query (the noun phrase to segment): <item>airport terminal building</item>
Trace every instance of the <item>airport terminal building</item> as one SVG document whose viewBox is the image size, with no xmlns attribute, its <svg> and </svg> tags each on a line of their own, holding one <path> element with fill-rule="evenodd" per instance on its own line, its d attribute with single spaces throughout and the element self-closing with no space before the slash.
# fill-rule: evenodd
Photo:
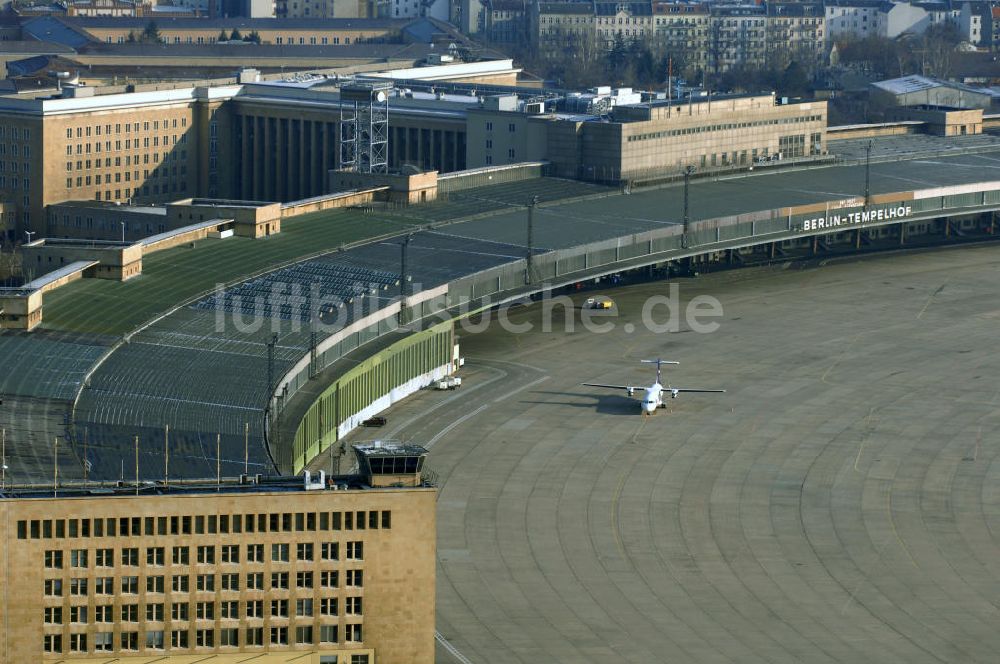
<svg viewBox="0 0 1000 664">
<path fill-rule="evenodd" d="M 88 236 L 83 226 L 70 232 L 52 227 L 46 208 L 57 202 L 88 200 L 127 204 L 160 204 L 183 198 L 200 197 L 286 202 L 329 193 L 328 172 L 345 166 L 340 138 L 343 120 L 355 107 L 341 98 L 345 81 L 320 76 L 296 80 L 263 81 L 249 75 L 239 84 L 101 95 L 95 88 L 66 88 L 55 98 L 0 98 L 0 205 L 7 230 L 21 237 L 25 231 L 51 236 Z M 510 60 L 447 65 L 391 73 L 365 81 L 396 79 L 385 99 L 388 168 L 446 172 L 531 161 L 550 161 L 553 175 L 612 183 L 655 173 L 680 172 L 685 166 L 706 169 L 747 165 L 757 159 L 825 154 L 826 102 L 783 103 L 772 95 L 668 100 L 624 90 L 598 88 L 582 93 L 490 87 L 490 80 L 509 81 L 512 64 Z M 477 82 L 447 83 L 445 79 Z"/>
<path fill-rule="evenodd" d="M 72 661 L 106 662 L 119 657 L 161 662 L 291 662 L 314 664 L 432 663 L 434 658 L 435 489 L 420 482 L 420 470 L 426 450 L 413 446 L 377 445 L 357 451 L 370 475 L 351 477 L 246 477 L 218 480 L 100 483 L 10 488 L 0 493 L 4 547 L 0 551 L 0 588 L 5 599 L 0 616 L 0 657 L 6 662 Z"/>
</svg>

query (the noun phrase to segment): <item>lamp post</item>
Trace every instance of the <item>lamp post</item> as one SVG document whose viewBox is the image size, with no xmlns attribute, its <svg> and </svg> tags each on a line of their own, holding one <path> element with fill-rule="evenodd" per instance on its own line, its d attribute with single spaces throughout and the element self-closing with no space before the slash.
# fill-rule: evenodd
<svg viewBox="0 0 1000 664">
<path fill-rule="evenodd" d="M 685 249 L 687 245 L 687 238 L 689 231 L 689 225 L 690 221 L 689 212 L 689 187 L 690 177 L 694 171 L 693 165 L 687 165 L 684 170 L 683 206 L 683 234 L 682 238 Z"/>
<path fill-rule="evenodd" d="M 529 285 L 532 281 L 533 261 L 534 251 L 533 247 L 534 223 L 534 216 L 535 208 L 538 202 L 538 196 L 533 196 L 528 207 L 527 232 L 527 243 L 526 264 L 525 283 Z"/>
<path fill-rule="evenodd" d="M 126 223 L 125 221 L 120 221 L 121 226 L 122 230 L 122 241 L 123 245 L 125 243 Z"/>
<path fill-rule="evenodd" d="M 870 158 L 874 143 L 873 139 L 869 139 L 866 145 L 865 176 L 865 188 L 864 199 L 865 197 L 864 207 L 867 212 L 870 206 Z"/>
<path fill-rule="evenodd" d="M 32 236 L 36 234 L 38 232 L 30 231 L 26 230 L 25 233 L 27 237 L 27 243 L 30 244 Z"/>
</svg>

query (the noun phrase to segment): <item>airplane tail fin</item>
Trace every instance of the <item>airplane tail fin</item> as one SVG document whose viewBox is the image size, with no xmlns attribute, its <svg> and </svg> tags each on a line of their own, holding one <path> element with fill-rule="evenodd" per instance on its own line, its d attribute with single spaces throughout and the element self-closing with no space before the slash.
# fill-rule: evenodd
<svg viewBox="0 0 1000 664">
<path fill-rule="evenodd" d="M 640 360 L 641 363 L 645 363 L 656 364 L 657 370 L 657 383 L 662 384 L 661 373 L 661 367 L 665 364 L 677 365 L 680 363 L 676 361 L 671 361 L 663 360 L 658 358 L 653 360 Z"/>
</svg>

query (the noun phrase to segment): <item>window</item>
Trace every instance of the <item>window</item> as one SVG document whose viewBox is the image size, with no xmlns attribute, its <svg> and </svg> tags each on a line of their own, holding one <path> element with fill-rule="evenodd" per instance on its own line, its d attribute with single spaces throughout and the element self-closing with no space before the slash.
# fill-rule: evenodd
<svg viewBox="0 0 1000 664">
<path fill-rule="evenodd" d="M 147 565 L 160 566 L 164 565 L 165 557 L 165 551 L 164 547 L 151 547 L 146 549 Z"/>
<path fill-rule="evenodd" d="M 249 544 L 247 547 L 247 562 L 258 563 L 264 562 L 263 549 L 263 544 Z M 248 524 L 254 522 L 251 518 L 248 522 Z"/>
<path fill-rule="evenodd" d="M 70 623 L 88 623 L 88 606 L 70 606 Z"/>
<path fill-rule="evenodd" d="M 214 620 L 214 603 L 210 602 L 198 602 L 196 605 L 196 620 Z"/>
<path fill-rule="evenodd" d="M 271 549 L 271 560 L 274 562 L 289 562 L 289 544 L 272 544 Z M 276 517 L 278 515 L 272 515 L 272 517 Z M 277 529 L 272 527 L 272 531 Z"/>
<path fill-rule="evenodd" d="M 309 598 L 300 598 L 296 600 L 296 616 L 306 616 L 308 617 L 313 615 L 313 600 Z"/>
<path fill-rule="evenodd" d="M 338 625 L 321 625 L 319 631 L 320 643 L 336 643 L 338 639 Z"/>
<path fill-rule="evenodd" d="M 263 646 L 263 627 L 252 627 L 245 630 L 245 640 L 244 645 L 249 646 Z"/>
<path fill-rule="evenodd" d="M 328 588 L 337 588 L 339 583 L 339 574 L 338 570 L 325 570 L 321 572 L 321 586 Z"/>
<path fill-rule="evenodd" d="M 70 580 L 70 595 L 83 596 L 87 595 L 88 589 L 86 578 L 74 578 Z"/>
<path fill-rule="evenodd" d="M 246 590 L 263 590 L 263 573 L 257 572 L 259 573 L 248 573 L 246 579 Z"/>
<path fill-rule="evenodd" d="M 122 550 L 122 560 L 121 564 L 124 566 L 139 566 L 139 553 L 138 548 L 127 548 Z"/>
<path fill-rule="evenodd" d="M 296 644 L 313 644 L 313 630 L 312 626 L 296 626 Z"/>
<path fill-rule="evenodd" d="M 70 652 L 87 652 L 88 649 L 87 644 L 87 634 L 70 634 Z"/>
<path fill-rule="evenodd" d="M 363 560 L 363 542 L 359 541 L 353 541 L 351 542 L 347 542 L 346 549 L 346 558 L 349 560 Z"/>
<path fill-rule="evenodd" d="M 239 601 L 225 601 L 220 604 L 221 619 L 239 619 Z"/>
<path fill-rule="evenodd" d="M 164 619 L 164 604 L 160 603 L 151 603 L 146 605 L 146 622 L 162 622 Z"/>
<path fill-rule="evenodd" d="M 239 591 L 239 575 L 235 573 L 221 574 L 221 587 L 223 591 Z"/>
<path fill-rule="evenodd" d="M 100 623 L 109 623 L 113 622 L 113 606 L 109 605 L 97 605 L 95 608 L 95 622 Z"/>
<path fill-rule="evenodd" d="M 61 569 L 63 566 L 63 552 L 58 550 L 46 550 L 44 553 L 44 567 L 48 569 Z"/>
<path fill-rule="evenodd" d="M 44 623 L 49 624 L 62 624 L 62 607 L 44 607 Z"/>
<path fill-rule="evenodd" d="M 345 624 L 344 637 L 346 642 L 362 642 L 362 624 Z"/>
<path fill-rule="evenodd" d="M 146 578 L 146 593 L 164 593 L 164 576 L 160 575 L 156 576 L 150 576 Z"/>
<path fill-rule="evenodd" d="M 185 603 L 178 603 L 176 602 L 171 605 L 171 619 L 174 621 L 185 621 L 189 619 L 189 604 Z"/>
<path fill-rule="evenodd" d="M 345 614 L 354 615 L 362 615 L 362 597 L 356 596 L 354 597 L 349 597 L 345 598 Z"/>
<path fill-rule="evenodd" d="M 203 574 L 196 577 L 196 590 L 200 592 L 214 592 L 215 588 L 215 576 L 211 574 Z"/>
<path fill-rule="evenodd" d="M 138 576 L 123 576 L 121 579 L 121 593 L 126 594 L 138 594 L 139 591 Z"/>
<path fill-rule="evenodd" d="M 313 588 L 313 571 L 300 571 L 296 573 L 296 588 Z"/>
<path fill-rule="evenodd" d="M 488 139 L 485 141 L 485 145 L 486 149 L 492 149 L 493 145 L 493 143 L 492 139 Z"/>
<path fill-rule="evenodd" d="M 485 123 L 485 127 L 486 131 L 493 131 L 493 123 L 492 121 L 488 121 Z"/>
<path fill-rule="evenodd" d="M 222 563 L 239 563 L 239 549 L 238 545 L 225 545 L 221 547 L 221 559 Z"/>
<path fill-rule="evenodd" d="M 185 565 L 189 564 L 189 548 L 184 546 L 174 546 L 172 550 L 172 561 L 174 565 Z"/>
<path fill-rule="evenodd" d="M 353 587 L 361 587 L 363 584 L 363 570 L 346 570 L 346 586 Z"/>
<path fill-rule="evenodd" d="M 321 615 L 330 616 L 338 616 L 338 598 L 322 598 L 320 602 L 320 609 Z"/>
<path fill-rule="evenodd" d="M 196 631 L 196 647 L 214 647 L 214 630 L 210 629 L 202 629 Z"/>
<path fill-rule="evenodd" d="M 185 593 L 190 591 L 189 577 L 186 575 L 172 575 L 172 591 L 178 593 Z"/>
<path fill-rule="evenodd" d="M 189 647 L 189 635 L 187 630 L 173 630 L 171 633 L 171 648 L 185 649 Z"/>
<path fill-rule="evenodd" d="M 245 606 L 247 618 L 263 618 L 263 600 L 252 600 L 246 602 Z"/>
<path fill-rule="evenodd" d="M 508 158 L 510 159 L 514 159 L 515 157 L 515 151 L 513 148 L 509 148 L 511 149 L 508 149 Z"/>
<path fill-rule="evenodd" d="M 516 124 L 514 123 L 509 123 L 508 128 L 508 129 L 510 133 L 514 133 L 516 130 Z"/>
<path fill-rule="evenodd" d="M 220 646 L 227 647 L 225 646 L 233 647 L 238 646 L 238 628 L 226 628 L 220 630 Z"/>
<path fill-rule="evenodd" d="M 88 551 L 85 549 L 75 549 L 71 551 L 70 562 L 71 567 L 78 568 L 84 568 L 88 567 Z"/>
<path fill-rule="evenodd" d="M 146 631 L 145 636 L 145 647 L 148 649 L 153 649 L 162 650 L 164 647 L 164 632 L 160 629 L 155 631 Z"/>
<path fill-rule="evenodd" d="M 45 579 L 44 584 L 44 596 L 62 596 L 62 579 Z"/>
<path fill-rule="evenodd" d="M 199 546 L 197 549 L 197 562 L 200 564 L 215 564 L 215 546 Z"/>
<path fill-rule="evenodd" d="M 138 632 L 121 632 L 120 636 L 121 650 L 138 650 L 139 644 Z"/>
<path fill-rule="evenodd" d="M 62 636 L 57 634 L 45 634 L 43 637 L 43 648 L 46 653 L 62 653 Z"/>
<path fill-rule="evenodd" d="M 270 645 L 288 645 L 288 628 L 283 626 L 280 627 L 271 627 L 270 632 Z"/>
<path fill-rule="evenodd" d="M 139 618 L 138 608 L 138 604 L 122 604 L 120 607 L 120 618 L 121 622 L 138 622 Z"/>
<path fill-rule="evenodd" d="M 351 654 L 351 664 L 369 664 L 369 656 L 366 654 Z M 358 627 L 360 631 L 360 624 L 354 627 Z"/>
<path fill-rule="evenodd" d="M 310 561 L 314 560 L 314 545 L 311 543 L 299 543 L 297 546 L 297 560 L 302 561 Z"/>
<path fill-rule="evenodd" d="M 321 544 L 321 556 L 323 560 L 339 560 L 339 542 L 326 542 Z"/>
<path fill-rule="evenodd" d="M 271 600 L 271 616 L 280 617 L 288 617 L 288 600 L 284 599 L 279 600 Z"/>
<path fill-rule="evenodd" d="M 270 587 L 272 590 L 277 589 L 289 589 L 289 572 L 274 572 L 271 576 L 271 582 Z"/>
<path fill-rule="evenodd" d="M 113 632 L 97 632 L 94 636 L 94 648 L 95 652 L 108 652 L 112 651 L 113 643 Z"/>
</svg>

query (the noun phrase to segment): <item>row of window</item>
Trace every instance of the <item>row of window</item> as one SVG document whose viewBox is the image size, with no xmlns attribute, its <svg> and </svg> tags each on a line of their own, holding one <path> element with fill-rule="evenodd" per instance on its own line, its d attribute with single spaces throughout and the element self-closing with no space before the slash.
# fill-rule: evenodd
<svg viewBox="0 0 1000 664">
<path fill-rule="evenodd" d="M 305 532 L 340 530 L 391 529 L 391 510 L 355 511 L 205 515 L 195 515 L 148 517 L 121 517 L 70 519 L 18 520 L 17 525 L 17 539 L 45 539 L 58 538 L 175 535 L 230 533 Z"/>
<path fill-rule="evenodd" d="M 77 143 L 74 145 L 66 143 L 66 155 L 78 154 L 86 154 L 127 150 L 137 150 L 141 147 L 146 148 L 183 144 L 187 144 L 187 134 L 182 134 L 179 139 L 176 134 L 173 135 L 164 135 L 161 142 L 160 136 L 144 137 L 140 146 L 140 139 L 130 139 L 110 141 L 87 143 Z"/>
<path fill-rule="evenodd" d="M 124 133 L 140 133 L 140 123 L 122 123 L 76 127 L 66 127 L 66 138 L 72 139 L 75 133 L 75 138 L 82 138 L 102 135 L 102 127 L 104 135 L 121 134 L 124 126 Z M 168 119 L 162 120 L 162 127 L 165 131 L 170 128 L 187 128 L 187 118 L 174 118 L 172 122 Z M 151 122 L 147 121 L 142 123 L 142 131 L 149 132 L 152 126 L 152 131 L 160 131 L 161 121 L 155 120 Z M 24 130 L 25 140 L 27 140 L 27 130 Z"/>
<path fill-rule="evenodd" d="M 26 128 L 8 127 L 0 125 L 0 141 L 9 138 L 13 140 L 17 140 L 30 141 L 30 129 Z"/>
<path fill-rule="evenodd" d="M 117 577 L 101 577 L 93 578 L 77 577 L 68 579 L 56 578 L 44 578 L 44 596 L 49 597 L 62 597 L 66 585 L 70 596 L 113 595 L 117 592 L 124 595 L 140 593 L 140 576 L 121 576 Z M 191 578 L 196 592 L 215 592 L 217 587 L 223 591 L 238 592 L 241 588 L 241 575 L 237 573 L 170 575 L 170 592 L 175 593 L 191 593 Z M 295 589 L 311 589 L 316 587 L 317 578 L 319 588 L 338 588 L 340 583 L 340 570 L 322 570 L 318 574 L 312 571 L 299 571 L 295 573 Z M 271 572 L 269 587 L 264 587 L 264 572 L 245 573 L 245 590 L 254 591 L 290 590 L 291 572 Z M 166 575 L 149 575 L 144 578 L 145 593 L 166 593 Z M 361 587 L 363 583 L 363 569 L 345 570 L 345 587 Z"/>
<path fill-rule="evenodd" d="M 234 647 L 280 646 L 349 643 L 362 643 L 362 624 L 346 624 L 343 629 L 342 640 L 338 625 L 322 625 L 316 630 L 311 626 L 296 626 L 292 632 L 288 626 L 273 626 L 268 629 L 261 627 L 206 629 L 200 629 L 192 630 L 173 630 L 169 632 L 171 649 Z M 44 634 L 43 639 L 43 651 L 50 654 L 71 653 L 106 653 L 120 651 L 138 651 L 142 642 L 146 650 L 166 650 L 165 632 L 161 630 L 142 631 L 122 631 L 117 636 L 112 632 L 99 632 L 92 634 L 69 634 L 65 644 L 69 647 L 64 651 L 63 634 Z M 368 662 L 366 654 L 362 660 L 352 656 L 352 662 Z"/>
<path fill-rule="evenodd" d="M 633 135 L 627 138 L 627 142 L 643 141 L 677 136 L 747 128 L 753 127 L 821 121 L 822 115 L 811 115 L 809 116 L 797 116 L 788 118 L 772 119 L 723 124 L 707 125 Z"/>
<path fill-rule="evenodd" d="M 193 615 L 196 620 L 213 620 L 217 617 L 224 620 L 251 619 L 264 619 L 265 599 L 242 601 L 230 600 L 218 602 L 175 602 L 169 605 L 169 612 L 163 603 L 145 603 L 145 622 L 164 622 L 168 612 L 172 622 L 189 621 Z M 269 601 L 269 616 L 276 618 L 287 618 L 293 615 L 297 618 L 314 617 L 314 606 L 318 607 L 318 615 L 327 617 L 340 615 L 340 603 L 337 597 L 325 597 L 315 601 L 311 598 L 298 598 L 292 603 L 287 599 L 273 599 Z M 47 625 L 63 625 L 68 614 L 69 624 L 86 625 L 91 623 L 90 606 L 69 606 L 67 611 L 61 606 L 51 606 L 43 608 L 43 622 Z M 93 624 L 115 623 L 115 605 L 108 604 L 93 606 Z M 125 603 L 118 606 L 118 621 L 125 623 L 138 623 L 140 612 L 138 604 Z M 363 598 L 359 596 L 344 597 L 344 615 L 359 616 L 363 614 Z"/>
<path fill-rule="evenodd" d="M 117 171 L 113 175 L 115 183 L 121 183 L 124 176 L 124 182 L 128 182 L 154 179 L 165 179 L 178 176 L 183 177 L 187 175 L 186 165 L 181 165 L 179 174 L 177 167 L 150 170 L 144 169 L 141 180 L 139 171 Z M 75 177 L 75 187 L 79 187 L 106 184 L 112 184 L 112 173 L 80 176 Z M 74 188 L 74 179 L 67 177 L 66 182 L 66 189 Z M 163 193 L 167 192 L 165 183 Z M 29 178 L 24 178 L 26 184 Z M 24 184 L 26 189 L 28 185 Z"/>
<path fill-rule="evenodd" d="M 7 189 L 15 191 L 20 189 L 26 192 L 30 191 L 30 178 L 26 176 L 22 178 L 14 177 L 7 178 L 6 176 L 0 174 L 0 189 Z M 24 205 L 28 205 L 27 201 Z"/>
<path fill-rule="evenodd" d="M 88 568 L 92 552 L 96 567 L 113 567 L 115 562 L 115 550 L 110 548 L 92 549 L 71 549 L 67 556 L 63 550 L 45 550 L 43 558 L 45 569 L 62 569 L 67 561 L 70 568 Z M 215 564 L 217 560 L 229 564 L 239 564 L 241 547 L 237 544 L 201 545 L 195 547 L 195 559 L 198 564 Z M 318 548 L 314 543 L 302 542 L 295 545 L 296 561 L 315 561 L 317 550 L 321 560 L 340 560 L 340 542 L 322 542 Z M 165 566 L 167 548 L 162 546 L 145 547 L 146 566 Z M 270 548 L 270 561 L 275 562 L 290 562 L 291 545 L 287 543 L 271 543 Z M 173 565 L 189 565 L 191 560 L 191 546 L 172 546 L 170 560 Z M 249 563 L 264 563 L 265 544 L 245 544 L 245 560 Z M 139 547 L 132 547 L 119 550 L 120 561 L 123 566 L 139 566 Z M 363 560 L 363 541 L 348 541 L 345 546 L 346 560 Z"/>
<path fill-rule="evenodd" d="M 121 156 L 114 158 L 113 165 L 111 157 L 81 160 L 75 161 L 75 170 L 81 170 L 95 168 L 109 168 L 114 167 L 119 168 L 123 165 Z M 161 155 L 164 163 L 168 161 L 178 162 L 178 153 L 180 161 L 187 162 L 187 151 L 183 150 L 179 152 L 166 152 Z M 138 166 L 140 162 L 139 155 L 126 155 L 124 159 L 124 166 Z M 160 153 L 152 153 L 152 163 L 159 163 L 161 159 Z M 66 161 L 66 171 L 74 171 L 74 161 Z M 150 153 L 145 153 L 142 160 L 143 164 L 150 164 Z"/>
</svg>

